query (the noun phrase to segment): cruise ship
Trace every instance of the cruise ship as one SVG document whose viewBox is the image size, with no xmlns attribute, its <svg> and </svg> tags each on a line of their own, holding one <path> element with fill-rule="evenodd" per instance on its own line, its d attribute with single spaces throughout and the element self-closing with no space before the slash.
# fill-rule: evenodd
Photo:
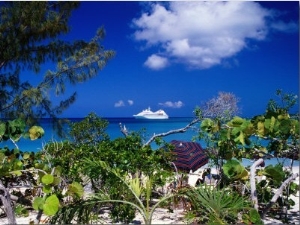
<svg viewBox="0 0 300 225">
<path fill-rule="evenodd" d="M 140 119 L 168 119 L 168 115 L 162 110 L 161 109 L 155 112 L 152 112 L 149 106 L 148 109 L 146 109 L 139 113 L 135 115 L 133 115 L 135 118 Z"/>
</svg>

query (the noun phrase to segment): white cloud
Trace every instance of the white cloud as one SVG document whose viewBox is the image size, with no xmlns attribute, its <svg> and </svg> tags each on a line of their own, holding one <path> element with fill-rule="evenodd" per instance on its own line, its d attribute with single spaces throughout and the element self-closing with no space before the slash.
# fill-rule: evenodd
<svg viewBox="0 0 300 225">
<path fill-rule="evenodd" d="M 154 55 L 149 56 L 145 63 L 143 64 L 146 66 L 150 68 L 155 70 L 159 70 L 165 68 L 168 64 L 168 59 L 157 55 L 156 54 L 152 54 Z"/>
<path fill-rule="evenodd" d="M 152 69 L 163 69 L 169 61 L 185 63 L 188 67 L 203 69 L 212 67 L 221 63 L 225 59 L 232 57 L 245 48 L 249 39 L 253 40 L 260 41 L 265 39 L 269 31 L 272 27 L 279 31 L 295 30 L 295 23 L 281 23 L 268 24 L 272 19 L 276 19 L 276 15 L 274 11 L 262 8 L 259 3 L 248 1 L 230 1 L 226 2 L 212 1 L 173 1 L 169 3 L 151 3 L 151 12 L 146 12 L 132 21 L 135 28 L 134 38 L 138 41 L 145 41 L 147 47 L 156 46 L 160 47 L 159 53 L 165 56 L 161 57 L 156 54 L 151 55 L 144 64 Z"/>
<path fill-rule="evenodd" d="M 114 104 L 114 107 L 124 107 L 125 105 L 123 101 L 124 100 L 120 100 Z"/>
<path fill-rule="evenodd" d="M 274 29 L 282 32 L 288 33 L 292 33 L 295 32 L 299 30 L 298 24 L 292 21 L 291 21 L 287 23 L 286 23 L 282 21 L 278 21 L 274 23 L 270 26 Z"/>
<path fill-rule="evenodd" d="M 130 106 L 134 104 L 134 101 L 132 100 L 127 100 L 127 101 Z"/>
<path fill-rule="evenodd" d="M 114 107 L 125 107 L 126 105 L 124 101 L 122 100 L 120 100 L 114 104 Z M 128 105 L 130 106 L 134 104 L 134 101 L 132 100 L 127 100 Z"/>
<path fill-rule="evenodd" d="M 164 107 L 175 108 L 180 108 L 184 105 L 182 101 L 173 102 L 169 101 L 164 102 L 166 103 L 160 103 L 158 104 Z"/>
</svg>

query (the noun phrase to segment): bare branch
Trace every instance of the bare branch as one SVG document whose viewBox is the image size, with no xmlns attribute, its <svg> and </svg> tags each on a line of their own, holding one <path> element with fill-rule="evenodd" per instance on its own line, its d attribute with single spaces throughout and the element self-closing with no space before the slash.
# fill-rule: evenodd
<svg viewBox="0 0 300 225">
<path fill-rule="evenodd" d="M 163 137 L 173 134 L 179 133 L 183 133 L 187 131 L 191 126 L 200 121 L 200 120 L 201 119 L 197 118 L 195 119 L 185 127 L 180 129 L 171 130 L 167 132 L 154 135 L 142 146 L 144 147 L 148 145 L 152 142 L 157 138 L 159 137 Z"/>
<path fill-rule="evenodd" d="M 7 190 L 0 180 L 0 189 L 1 193 L 0 194 L 0 198 L 2 202 L 4 209 L 5 212 L 7 217 L 8 223 L 9 224 L 17 224 L 15 216 L 14 211 L 11 204 L 11 196 L 8 189 Z"/>
<path fill-rule="evenodd" d="M 276 202 L 278 198 L 282 193 L 285 187 L 290 183 L 296 178 L 300 175 L 297 172 L 296 174 L 292 174 L 292 176 L 291 176 L 283 182 L 279 189 L 276 191 L 273 197 L 264 210 L 262 216 L 263 220 L 265 218 L 266 214 L 271 208 L 275 202 Z"/>
<path fill-rule="evenodd" d="M 264 160 L 261 158 L 254 162 L 255 163 L 251 166 L 250 173 L 250 178 L 251 194 L 251 198 L 253 205 L 254 203 L 254 207 L 258 212 L 258 201 L 256 187 L 255 177 L 256 171 L 256 167 L 260 165 Z"/>
<path fill-rule="evenodd" d="M 125 126 L 125 124 L 122 128 L 122 123 L 119 123 L 119 128 L 120 126 L 121 133 L 123 133 L 125 137 L 128 136 L 128 132 Z"/>
</svg>

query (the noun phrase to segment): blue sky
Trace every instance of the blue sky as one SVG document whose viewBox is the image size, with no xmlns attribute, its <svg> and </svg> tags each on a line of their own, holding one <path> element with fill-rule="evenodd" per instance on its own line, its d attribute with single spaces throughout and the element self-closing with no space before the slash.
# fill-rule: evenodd
<svg viewBox="0 0 300 225">
<path fill-rule="evenodd" d="M 263 113 L 270 98 L 275 98 L 275 89 L 282 89 L 286 92 L 299 94 L 299 2 L 161 2 L 125 2 L 82 2 L 79 8 L 73 12 L 70 22 L 71 28 L 68 38 L 89 40 L 93 37 L 98 27 L 104 26 L 107 34 L 103 44 L 106 49 L 116 50 L 116 55 L 98 75 L 88 82 L 70 88 L 69 93 L 76 90 L 78 94 L 78 98 L 75 104 L 61 115 L 67 117 L 83 117 L 92 111 L 103 117 L 129 117 L 150 106 L 152 110 L 164 109 L 170 117 L 193 116 L 193 110 L 204 102 L 218 95 L 220 91 L 234 93 L 240 100 L 241 116 L 250 116 Z"/>
</svg>

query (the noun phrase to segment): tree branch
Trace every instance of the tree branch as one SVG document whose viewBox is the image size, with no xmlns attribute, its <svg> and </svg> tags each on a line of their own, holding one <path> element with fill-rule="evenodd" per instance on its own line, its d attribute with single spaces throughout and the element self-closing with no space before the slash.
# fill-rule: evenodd
<svg viewBox="0 0 300 225">
<path fill-rule="evenodd" d="M 256 187 L 255 177 L 256 171 L 256 167 L 260 165 L 264 160 L 261 158 L 254 162 L 255 163 L 251 166 L 250 173 L 250 180 L 251 194 L 251 198 L 253 205 L 254 203 L 254 207 L 258 212 L 258 203 Z"/>
<path fill-rule="evenodd" d="M 262 217 L 264 219 L 267 213 L 271 208 L 277 200 L 278 198 L 282 193 L 285 187 L 293 180 L 299 176 L 299 175 L 297 172 L 296 174 L 292 174 L 292 176 L 291 176 L 283 182 L 279 189 L 278 188 L 271 200 L 266 207 L 263 212 Z"/>
<path fill-rule="evenodd" d="M 9 224 L 17 224 L 15 216 L 14 211 L 11 204 L 11 197 L 9 192 L 2 183 L 0 180 L 0 191 L 3 193 L 0 193 L 0 198 L 2 202 L 4 209 L 5 212 L 7 217 L 8 223 Z"/>
<path fill-rule="evenodd" d="M 169 135 L 177 133 L 183 133 L 187 131 L 191 126 L 200 121 L 200 120 L 201 119 L 197 118 L 195 119 L 185 127 L 180 129 L 171 130 L 167 132 L 154 135 L 142 146 L 144 147 L 148 145 L 155 140 L 155 138 L 168 136 Z"/>
</svg>

